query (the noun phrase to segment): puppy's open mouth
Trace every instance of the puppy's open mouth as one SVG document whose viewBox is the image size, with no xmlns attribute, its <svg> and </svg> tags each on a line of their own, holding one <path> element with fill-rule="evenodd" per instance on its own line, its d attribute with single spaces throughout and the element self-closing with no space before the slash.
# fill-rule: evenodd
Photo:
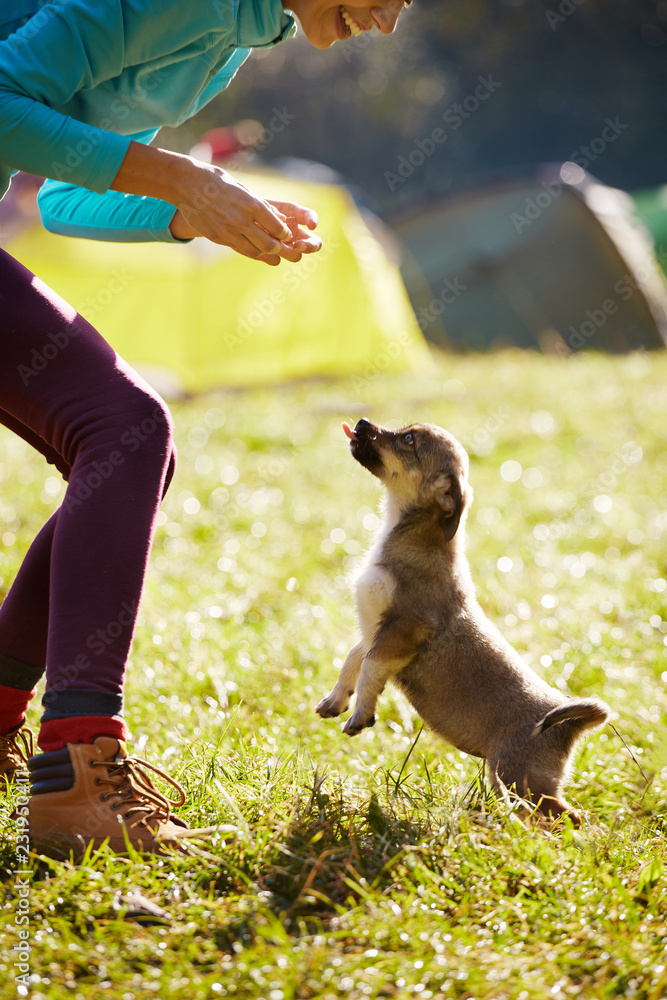
<svg viewBox="0 0 667 1000">
<path fill-rule="evenodd" d="M 369 433 L 366 427 L 373 427 L 368 422 L 362 419 L 353 430 L 347 422 L 342 422 L 342 427 L 346 435 L 352 442 L 369 441 L 375 441 L 377 437 L 377 433 Z"/>
<path fill-rule="evenodd" d="M 353 430 L 347 422 L 342 423 L 343 430 L 350 441 L 350 450 L 353 457 L 373 474 L 380 477 L 383 470 L 383 463 L 377 447 L 377 434 L 373 432 L 376 430 L 370 423 L 362 419 Z"/>
</svg>

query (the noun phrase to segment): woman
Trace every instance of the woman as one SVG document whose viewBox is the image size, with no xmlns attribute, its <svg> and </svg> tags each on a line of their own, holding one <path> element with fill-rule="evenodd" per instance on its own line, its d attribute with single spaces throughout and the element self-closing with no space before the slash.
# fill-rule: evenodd
<svg viewBox="0 0 667 1000">
<path fill-rule="evenodd" d="M 159 505 L 173 474 L 175 457 L 167 406 L 80 315 L 6 253 L 0 250 L 0 421 L 38 449 L 69 483 L 62 505 L 37 535 L 0 610 L 0 774 L 10 778 L 29 763 L 32 784 L 28 811 L 33 846 L 55 852 L 110 838 L 111 847 L 124 850 L 126 836 L 145 851 L 195 835 L 170 814 L 170 803 L 156 791 L 138 761 L 126 756 L 122 701 L 124 676 Z M 180 124 L 227 86 L 252 48 L 275 45 L 295 34 L 294 19 L 279 0 L 57 0 L 11 0 L 9 21 L 0 28 L 0 196 L 18 168 L 48 178 L 37 197 L 43 222 L 52 232 L 108 240 L 175 242 L 201 236 L 273 267 L 321 249 L 315 213 L 300 205 L 258 198 L 221 168 L 148 145 L 161 126 Z M 322 0 L 294 0 L 289 4 L 309 41 L 319 49 L 376 27 L 385 35 L 394 30 L 403 0 L 360 1 L 349 7 Z M 26 708 L 44 671 L 46 687 L 36 756 L 25 722 Z"/>
</svg>

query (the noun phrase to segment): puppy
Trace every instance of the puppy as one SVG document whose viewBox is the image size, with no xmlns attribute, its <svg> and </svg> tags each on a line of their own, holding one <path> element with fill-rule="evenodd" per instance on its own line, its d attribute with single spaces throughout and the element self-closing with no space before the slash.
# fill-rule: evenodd
<svg viewBox="0 0 667 1000">
<path fill-rule="evenodd" d="M 400 687 L 425 722 L 449 743 L 470 755 L 486 759 L 490 783 L 498 795 L 506 796 L 508 789 L 531 802 L 541 814 L 554 818 L 566 813 L 575 825 L 580 820 L 562 796 L 577 739 L 587 730 L 604 724 L 610 710 L 595 699 L 569 699 L 534 673 L 485 615 L 476 599 L 464 546 L 464 523 L 473 493 L 467 481 L 469 457 L 452 435 L 437 426 L 417 423 L 394 431 L 361 418 L 353 430 L 343 423 L 353 457 L 386 486 L 383 523 L 355 584 L 361 638 L 347 656 L 333 691 L 315 709 L 325 719 L 345 712 L 356 689 L 355 710 L 342 729 L 351 736 L 374 724 L 377 699 L 390 679 Z"/>
</svg>

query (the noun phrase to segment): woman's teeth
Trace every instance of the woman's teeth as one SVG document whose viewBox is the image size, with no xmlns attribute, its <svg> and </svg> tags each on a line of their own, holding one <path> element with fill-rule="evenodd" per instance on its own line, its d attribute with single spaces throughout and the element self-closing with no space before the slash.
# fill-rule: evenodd
<svg viewBox="0 0 667 1000">
<path fill-rule="evenodd" d="M 353 36 L 357 36 L 361 34 L 362 30 L 355 20 L 351 17 L 343 7 L 341 7 L 340 11 L 342 19 L 349 31 Z"/>
</svg>

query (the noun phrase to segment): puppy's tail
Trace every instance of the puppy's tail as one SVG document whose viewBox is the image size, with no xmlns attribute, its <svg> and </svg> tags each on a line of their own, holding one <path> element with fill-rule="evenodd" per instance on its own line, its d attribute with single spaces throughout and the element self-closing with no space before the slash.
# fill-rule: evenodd
<svg viewBox="0 0 667 1000">
<path fill-rule="evenodd" d="M 577 720 L 578 724 L 575 728 L 579 732 L 602 725 L 610 715 L 610 709 L 603 703 L 594 699 L 584 699 L 567 703 L 552 710 L 536 725 L 531 736 L 536 737 L 553 726 L 569 720 Z"/>
</svg>

